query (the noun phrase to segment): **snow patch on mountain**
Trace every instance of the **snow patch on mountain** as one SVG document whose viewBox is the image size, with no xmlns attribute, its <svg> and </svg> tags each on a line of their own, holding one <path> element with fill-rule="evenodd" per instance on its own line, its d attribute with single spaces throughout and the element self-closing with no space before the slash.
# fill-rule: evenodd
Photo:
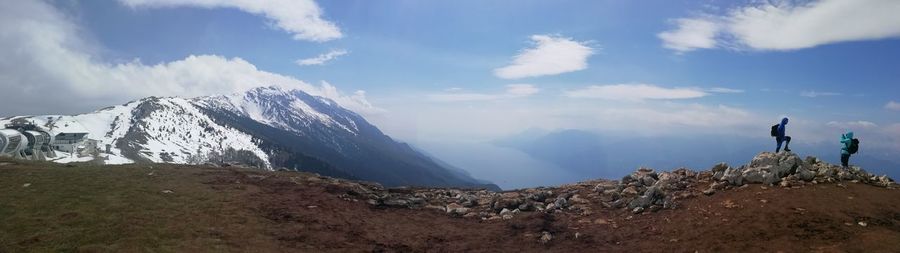
<svg viewBox="0 0 900 253">
<path fill-rule="evenodd" d="M 294 132 L 302 135 L 305 129 L 296 128 L 297 122 L 307 128 L 317 122 L 329 127 L 337 127 L 355 135 L 359 134 L 356 123 L 350 119 L 346 120 L 349 124 L 342 124 L 327 114 L 317 110 L 306 101 L 295 95 L 293 91 L 285 90 L 278 87 L 261 87 L 242 93 L 205 97 L 194 99 L 197 104 L 203 107 L 211 109 L 220 109 L 246 116 L 256 121 L 278 128 Z M 328 106 L 334 103 L 322 97 L 314 97 Z"/>
<path fill-rule="evenodd" d="M 120 164 L 133 163 L 134 161 L 124 157 L 120 149 L 116 148 L 116 141 L 124 137 L 127 132 L 130 128 L 133 120 L 132 112 L 140 102 L 134 101 L 123 105 L 115 106 L 99 110 L 93 113 L 77 115 L 69 118 L 85 127 L 89 133 L 87 137 L 98 141 L 98 146 L 101 150 L 105 149 L 106 145 L 110 145 L 110 153 L 105 162 L 107 164 Z"/>
<path fill-rule="evenodd" d="M 46 129 L 53 135 L 62 132 L 88 132 L 87 138 L 96 141 L 99 156 L 105 164 L 119 164 L 134 163 L 135 160 L 127 158 L 120 146 L 120 142 L 128 142 L 134 144 L 140 157 L 155 162 L 181 163 L 180 164 L 207 162 L 210 154 L 223 154 L 229 149 L 249 151 L 263 162 L 266 169 L 272 169 L 267 154 L 254 143 L 253 137 L 239 130 L 217 124 L 205 114 L 191 101 L 181 98 L 147 98 L 122 105 L 107 108 L 91 113 L 72 116 L 54 115 L 15 117 L 4 120 L 0 120 L 0 124 L 5 124 L 17 119 L 24 119 Z M 94 157 L 83 157 L 58 151 L 58 156 L 50 160 L 61 163 L 91 161 Z M 141 118 L 135 118 L 135 110 L 148 105 L 154 109 Z M 129 137 L 129 133 L 137 134 Z"/>
<path fill-rule="evenodd" d="M 154 102 L 161 108 L 154 110 L 140 121 L 140 127 L 146 135 L 146 141 L 140 144 L 142 155 L 154 162 L 191 163 L 196 159 L 211 153 L 220 152 L 230 149 L 250 151 L 265 163 L 266 168 L 271 169 L 268 157 L 253 141 L 253 137 L 236 129 L 219 125 L 198 109 L 192 102 L 182 98 L 165 98 Z"/>
</svg>

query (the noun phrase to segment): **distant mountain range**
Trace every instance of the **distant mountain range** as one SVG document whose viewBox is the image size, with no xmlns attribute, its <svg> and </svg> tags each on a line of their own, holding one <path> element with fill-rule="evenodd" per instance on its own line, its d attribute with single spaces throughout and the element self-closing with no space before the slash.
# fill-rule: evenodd
<svg viewBox="0 0 900 253">
<path fill-rule="evenodd" d="M 387 186 L 431 186 L 499 189 L 496 185 L 473 178 L 467 174 L 386 135 L 359 115 L 326 98 L 310 95 L 300 90 L 288 90 L 276 87 L 260 87 L 238 94 L 201 97 L 190 99 L 171 97 L 149 97 L 118 106 L 105 108 L 92 113 L 70 116 L 53 115 L 12 117 L 0 120 L 0 123 L 26 121 L 47 127 L 76 125 L 88 133 L 89 138 L 97 141 L 99 162 L 114 164 L 137 162 L 176 163 L 237 162 L 271 170 L 282 169 L 313 172 L 329 176 L 378 182 Z M 85 161 L 92 158 L 62 157 L 58 162 Z"/>
</svg>

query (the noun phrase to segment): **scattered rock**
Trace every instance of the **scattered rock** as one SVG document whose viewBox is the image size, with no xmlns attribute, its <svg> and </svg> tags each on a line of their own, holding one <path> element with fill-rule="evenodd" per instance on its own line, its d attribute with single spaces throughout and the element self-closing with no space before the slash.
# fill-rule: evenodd
<svg viewBox="0 0 900 253">
<path fill-rule="evenodd" d="M 627 195 L 633 195 L 631 196 L 637 195 L 639 194 L 636 187 L 634 186 L 630 186 L 622 190 L 622 194 Z"/>
<path fill-rule="evenodd" d="M 405 207 L 409 206 L 409 202 L 405 200 L 399 199 L 390 199 L 383 201 L 383 203 L 385 206 L 394 207 Z"/>
<path fill-rule="evenodd" d="M 649 207 L 652 203 L 653 199 L 647 196 L 642 196 L 637 198 L 636 198 L 629 203 L 628 206 L 629 209 L 635 209 L 639 207 L 643 210 L 643 208 Z"/>
<path fill-rule="evenodd" d="M 677 207 L 677 201 L 698 196 L 702 194 L 709 195 L 734 189 L 750 189 L 749 184 L 761 184 L 759 189 L 766 190 L 774 184 L 790 188 L 822 183 L 836 183 L 841 188 L 843 181 L 855 182 L 893 188 L 898 185 L 887 176 L 877 176 L 856 167 L 846 169 L 826 163 L 814 157 L 803 159 L 792 153 L 786 152 L 776 153 L 762 152 L 749 163 L 736 168 L 724 163 L 717 164 L 708 171 L 697 172 L 686 168 L 679 168 L 669 172 L 657 172 L 649 168 L 639 168 L 619 181 L 596 180 L 547 188 L 543 187 L 501 192 L 482 190 L 403 187 L 387 189 L 378 184 L 334 179 L 318 176 L 298 176 L 296 182 L 337 185 L 339 191 L 344 191 L 340 198 L 350 201 L 362 200 L 373 206 L 386 206 L 400 208 L 421 208 L 439 210 L 452 216 L 479 218 L 483 220 L 509 220 L 521 212 L 543 212 L 551 214 L 562 213 L 569 215 L 588 216 L 600 213 L 595 208 L 621 209 L 635 213 L 648 213 Z M 738 201 L 726 200 L 721 204 L 727 208 L 739 208 Z M 705 190 L 697 190 L 697 185 L 709 185 Z M 765 205 L 769 200 L 759 199 Z"/>
<path fill-rule="evenodd" d="M 791 185 L 790 181 L 786 180 L 783 180 L 778 184 L 782 187 L 791 187 Z"/>
<path fill-rule="evenodd" d="M 863 227 L 867 227 L 867 223 L 863 221 L 861 221 L 857 223 L 859 224 L 859 225 Z"/>
<path fill-rule="evenodd" d="M 558 208 L 564 208 L 568 207 L 568 200 L 567 202 L 566 198 L 560 197 L 559 198 L 558 197 L 554 203 Z"/>
<path fill-rule="evenodd" d="M 411 206 L 419 207 L 423 206 L 427 204 L 427 202 L 424 198 L 420 197 L 411 197 L 407 199 L 408 204 Z"/>
<path fill-rule="evenodd" d="M 544 209 L 549 212 L 554 211 L 558 208 L 555 203 L 551 203 Z"/>
<path fill-rule="evenodd" d="M 553 238 L 552 234 L 546 231 L 544 231 L 543 230 L 542 235 L 540 238 L 541 243 L 546 244 L 550 242 Z"/>
<path fill-rule="evenodd" d="M 170 190 L 163 190 L 162 193 L 165 194 L 171 194 L 175 192 L 171 190 Z"/>
<path fill-rule="evenodd" d="M 740 207 L 731 200 L 726 200 L 722 202 L 723 207 L 730 209 L 737 207 Z"/>
<path fill-rule="evenodd" d="M 643 186 L 650 186 L 654 185 L 657 181 L 657 180 L 650 176 L 645 176 L 641 178 L 641 182 Z"/>
<path fill-rule="evenodd" d="M 588 204 L 591 202 L 577 194 L 574 194 L 569 200 L 569 202 L 571 202 L 575 204 Z"/>
<path fill-rule="evenodd" d="M 30 183 L 26 183 L 21 186 L 24 188 L 26 188 L 30 186 L 32 184 Z"/>
<path fill-rule="evenodd" d="M 452 204 L 447 205 L 445 211 L 446 209 L 446 212 L 452 215 L 462 216 L 469 212 L 469 208 L 464 207 L 459 204 L 455 203 L 450 203 Z"/>
</svg>

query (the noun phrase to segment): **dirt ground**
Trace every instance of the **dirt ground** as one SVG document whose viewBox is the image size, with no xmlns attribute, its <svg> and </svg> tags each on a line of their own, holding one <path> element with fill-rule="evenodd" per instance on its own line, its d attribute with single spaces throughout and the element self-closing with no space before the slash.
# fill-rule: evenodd
<svg viewBox="0 0 900 253">
<path fill-rule="evenodd" d="M 900 252 L 900 191 L 853 183 L 825 184 L 796 188 L 749 186 L 708 196 L 702 196 L 681 201 L 678 209 L 635 215 L 623 210 L 601 211 L 587 216 L 564 214 L 524 213 L 508 221 L 482 221 L 478 219 L 450 217 L 440 211 L 369 207 L 366 203 L 341 200 L 336 196 L 342 192 L 313 184 L 294 184 L 276 176 L 255 181 L 238 172 L 220 174 L 220 187 L 242 179 L 260 190 L 245 195 L 247 208 L 253 209 L 272 223 L 266 228 L 284 250 L 384 252 L 710 252 Z M 540 238 L 544 230 L 554 237 L 547 243 L 541 243 Z"/>
<path fill-rule="evenodd" d="M 71 168 L 52 165 L 3 164 L 0 170 L 0 252 L 71 251 L 84 252 L 507 252 L 900 252 L 900 191 L 853 183 L 823 184 L 794 188 L 750 186 L 677 201 L 677 209 L 635 215 L 625 210 L 603 208 L 597 203 L 594 213 L 586 216 L 566 213 L 520 213 L 510 220 L 483 221 L 477 218 L 452 217 L 439 210 L 376 207 L 361 201 L 341 199 L 346 190 L 306 174 L 287 172 L 261 172 L 244 169 L 130 165 L 112 168 Z M 546 231 L 553 237 L 545 243 L 540 240 Z"/>
</svg>

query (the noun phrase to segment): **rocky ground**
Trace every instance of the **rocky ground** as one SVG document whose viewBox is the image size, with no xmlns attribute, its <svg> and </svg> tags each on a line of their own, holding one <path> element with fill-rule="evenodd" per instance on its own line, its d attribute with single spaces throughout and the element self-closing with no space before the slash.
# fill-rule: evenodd
<svg viewBox="0 0 900 253">
<path fill-rule="evenodd" d="M 640 168 L 618 181 L 604 180 L 589 181 L 549 188 L 534 188 L 503 192 L 494 192 L 482 190 L 392 188 L 387 190 L 378 185 L 331 179 L 330 186 L 343 187 L 342 199 L 354 201 L 363 200 L 370 205 L 377 206 L 445 211 L 449 215 L 486 220 L 509 219 L 518 214 L 529 212 L 566 213 L 589 216 L 598 208 L 609 209 L 626 209 L 635 214 L 676 208 L 678 200 L 692 198 L 701 194 L 710 195 L 723 191 L 755 184 L 795 188 L 805 186 L 846 181 L 894 189 L 895 185 L 891 178 L 871 174 L 857 167 L 845 168 L 824 162 L 814 157 L 803 159 L 790 152 L 774 153 L 765 152 L 758 155 L 748 164 L 736 168 L 724 163 L 718 164 L 706 171 L 694 171 L 684 168 L 668 172 L 658 172 L 648 168 Z"/>
<path fill-rule="evenodd" d="M 749 164 L 736 167 L 721 163 L 704 172 L 685 169 L 663 172 L 642 168 L 618 180 L 596 180 L 556 187 L 524 189 L 504 192 L 477 190 L 414 188 L 385 188 L 376 184 L 335 179 L 306 173 L 264 172 L 234 168 L 183 167 L 171 168 L 150 168 L 134 165 L 141 175 L 161 183 L 142 185 L 162 203 L 179 196 L 184 201 L 218 200 L 209 206 L 223 206 L 193 211 L 181 204 L 159 210 L 183 210 L 186 216 L 158 222 L 196 223 L 178 237 L 148 236 L 162 241 L 149 244 L 144 240 L 101 239 L 87 244 L 66 244 L 68 248 L 43 247 L 55 240 L 53 230 L 0 230 L 0 252 L 32 249 L 110 251 L 160 249 L 164 251 L 348 252 L 564 252 L 583 251 L 676 252 L 744 252 L 748 251 L 825 252 L 900 252 L 900 192 L 890 178 L 870 174 L 859 168 L 842 168 L 811 157 L 803 159 L 791 153 L 760 153 Z M 13 181 L 30 181 L 25 177 L 10 177 L 12 171 L 31 172 L 14 164 L 0 165 L 0 187 Z M 26 221 L 34 222 L 33 217 L 5 218 L 4 224 Z M 15 186 L 0 189 L 5 191 L 31 187 L 15 182 Z M 183 184 L 166 185 L 186 178 L 197 180 Z M 9 213 L 10 205 L 0 205 L 0 214 Z M 4 193 L 0 193 L 0 201 L 10 200 Z M 90 218 L 84 214 L 67 219 Z M 193 196 L 195 192 L 206 192 L 202 197 Z M 140 211 L 125 214 L 144 216 Z"/>
</svg>

